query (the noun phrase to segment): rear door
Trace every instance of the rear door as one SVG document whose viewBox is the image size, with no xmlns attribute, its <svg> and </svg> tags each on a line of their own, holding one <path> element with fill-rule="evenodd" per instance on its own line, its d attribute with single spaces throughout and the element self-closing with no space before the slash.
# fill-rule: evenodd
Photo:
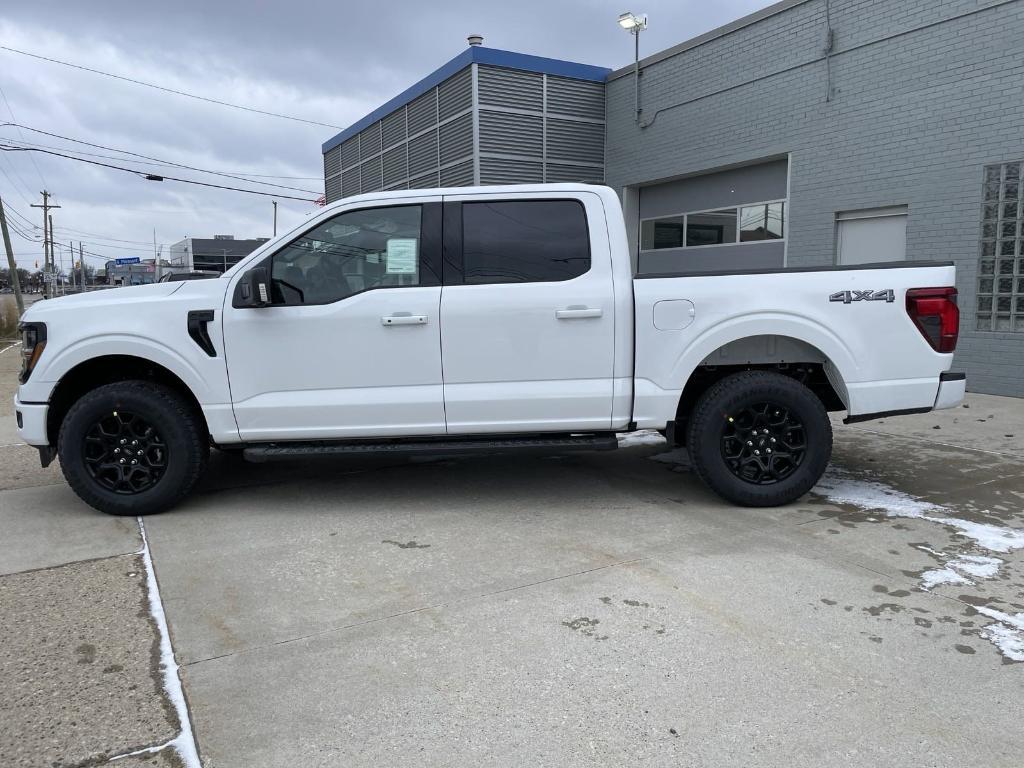
<svg viewBox="0 0 1024 768">
<path fill-rule="evenodd" d="M 610 429 L 612 408 L 615 323 L 611 260 L 600 199 L 592 194 L 537 193 L 522 195 L 445 195 L 444 228 L 445 263 L 441 305 L 441 343 L 447 432 L 456 434 Z"/>
</svg>

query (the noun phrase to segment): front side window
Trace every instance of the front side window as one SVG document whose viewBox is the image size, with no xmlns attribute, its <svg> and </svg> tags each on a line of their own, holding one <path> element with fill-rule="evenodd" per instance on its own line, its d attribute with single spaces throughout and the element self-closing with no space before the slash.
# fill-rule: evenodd
<svg viewBox="0 0 1024 768">
<path fill-rule="evenodd" d="M 476 284 L 565 281 L 579 276 L 590 270 L 590 250 L 586 216 L 582 203 L 570 200 L 528 200 L 522 201 L 468 202 L 462 204 L 464 283 Z"/>
<path fill-rule="evenodd" d="M 271 273 L 274 304 L 293 305 L 331 303 L 370 289 L 420 285 L 421 205 L 410 205 L 349 211 L 328 219 L 273 255 Z"/>
</svg>

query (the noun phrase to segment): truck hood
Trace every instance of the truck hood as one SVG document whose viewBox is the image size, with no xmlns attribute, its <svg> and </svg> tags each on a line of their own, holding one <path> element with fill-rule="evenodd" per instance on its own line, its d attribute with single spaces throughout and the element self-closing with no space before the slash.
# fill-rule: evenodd
<svg viewBox="0 0 1024 768">
<path fill-rule="evenodd" d="M 187 286 L 190 294 L 204 293 L 211 296 L 222 297 L 228 281 L 222 279 L 212 278 L 208 280 L 194 281 L 185 281 L 121 287 L 91 291 L 84 293 L 38 301 L 28 308 L 22 319 L 26 321 L 41 321 L 60 313 L 105 307 L 109 307 L 113 310 L 139 304 L 145 305 L 167 299 Z M 134 307 L 133 311 L 145 311 L 145 307 Z"/>
</svg>

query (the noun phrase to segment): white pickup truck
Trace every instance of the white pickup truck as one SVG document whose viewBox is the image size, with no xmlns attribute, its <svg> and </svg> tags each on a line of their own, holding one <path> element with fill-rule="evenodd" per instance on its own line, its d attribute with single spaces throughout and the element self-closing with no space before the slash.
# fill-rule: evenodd
<svg viewBox="0 0 1024 768">
<path fill-rule="evenodd" d="M 724 498 L 741 505 L 766 506 L 792 502 L 814 486 L 829 462 L 833 435 L 826 411 L 847 410 L 847 422 L 952 407 L 964 397 L 965 376 L 949 372 L 959 329 L 953 265 L 923 262 L 702 274 L 633 275 L 627 234 L 617 196 L 607 187 L 561 184 L 385 192 L 346 198 L 264 245 L 219 278 L 115 289 L 35 303 L 22 322 L 24 364 L 15 404 L 20 436 L 39 450 L 44 466 L 58 456 L 67 481 L 83 500 L 106 513 L 135 515 L 166 510 L 189 493 L 205 468 L 210 447 L 240 451 L 250 461 L 341 455 L 614 449 L 619 434 L 654 428 L 686 447 L 699 477 Z"/>
</svg>

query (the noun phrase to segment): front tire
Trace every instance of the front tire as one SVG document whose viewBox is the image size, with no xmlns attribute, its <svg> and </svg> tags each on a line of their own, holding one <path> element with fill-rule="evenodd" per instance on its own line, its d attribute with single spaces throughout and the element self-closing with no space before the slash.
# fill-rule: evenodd
<svg viewBox="0 0 1024 768">
<path fill-rule="evenodd" d="M 755 507 L 780 506 L 796 500 L 813 488 L 827 467 L 832 451 L 831 423 L 819 398 L 800 382 L 778 373 L 765 371 L 746 371 L 728 376 L 715 383 L 699 398 L 689 422 L 687 445 L 691 461 L 701 479 L 721 497 L 737 505 Z"/>
<path fill-rule="evenodd" d="M 196 410 L 176 392 L 164 386 L 144 381 L 124 381 L 97 387 L 75 402 L 64 418 L 58 440 L 58 453 L 63 474 L 71 487 L 82 500 L 98 510 L 113 515 L 146 515 L 168 510 L 189 493 L 205 469 L 208 453 L 206 431 Z"/>
</svg>

